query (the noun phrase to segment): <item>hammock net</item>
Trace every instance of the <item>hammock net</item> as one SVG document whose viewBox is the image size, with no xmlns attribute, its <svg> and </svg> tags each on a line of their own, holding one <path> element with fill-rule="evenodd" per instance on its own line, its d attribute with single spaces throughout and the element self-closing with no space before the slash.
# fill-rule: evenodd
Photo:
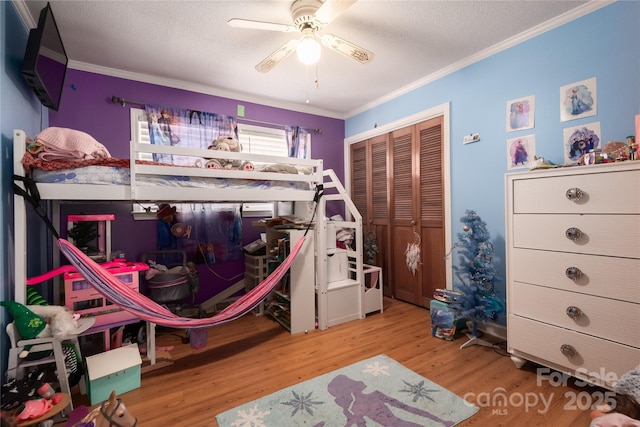
<svg viewBox="0 0 640 427">
<path fill-rule="evenodd" d="M 191 318 L 181 317 L 173 313 L 169 309 L 134 290 L 128 287 L 119 279 L 76 247 L 64 239 L 58 239 L 58 245 L 61 251 L 82 276 L 97 290 L 106 298 L 116 305 L 142 319 L 166 327 L 192 329 L 191 344 L 193 348 L 201 348 L 206 342 L 206 333 L 197 333 L 197 340 L 193 334 L 197 329 L 211 327 L 237 319 L 255 308 L 273 291 L 293 262 L 296 256 L 300 251 L 305 240 L 304 236 L 291 249 L 290 253 L 276 269 L 263 281 L 257 286 L 221 311 L 211 317 L 203 318 Z"/>
</svg>

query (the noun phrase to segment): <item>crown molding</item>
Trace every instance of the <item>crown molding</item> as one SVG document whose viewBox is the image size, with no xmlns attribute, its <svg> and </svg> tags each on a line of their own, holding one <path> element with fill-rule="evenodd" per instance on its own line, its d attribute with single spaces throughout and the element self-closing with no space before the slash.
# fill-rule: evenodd
<svg viewBox="0 0 640 427">
<path fill-rule="evenodd" d="M 362 106 L 344 115 L 344 120 L 383 104 L 410 92 L 427 84 L 435 81 L 475 63 L 544 33 L 586 15 L 615 2 L 617 0 L 591 0 L 583 5 L 527 30 L 488 48 L 411 83 L 395 91 Z"/>
<path fill-rule="evenodd" d="M 36 28 L 38 22 L 34 18 L 30 13 L 25 0 L 12 0 L 13 3 L 24 25 L 28 29 Z"/>
<path fill-rule="evenodd" d="M 67 67 L 76 70 L 90 72 L 120 78 L 178 89 L 227 98 L 240 101 L 254 103 L 266 106 L 283 109 L 337 119 L 342 119 L 341 115 L 334 112 L 294 103 L 281 102 L 268 98 L 255 97 L 245 93 L 235 92 L 209 86 L 190 83 L 178 80 L 162 78 L 155 76 L 106 67 L 70 60 Z"/>
</svg>

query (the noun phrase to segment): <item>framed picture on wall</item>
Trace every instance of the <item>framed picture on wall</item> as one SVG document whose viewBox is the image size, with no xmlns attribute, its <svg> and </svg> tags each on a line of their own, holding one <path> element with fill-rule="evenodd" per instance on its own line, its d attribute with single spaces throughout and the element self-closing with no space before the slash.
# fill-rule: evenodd
<svg viewBox="0 0 640 427">
<path fill-rule="evenodd" d="M 589 79 L 567 85 L 560 88 L 560 109 L 561 113 L 560 118 L 561 122 L 572 120 L 585 117 L 593 116 L 597 114 L 597 97 L 596 78 L 594 77 Z"/>
<path fill-rule="evenodd" d="M 535 156 L 535 135 L 532 134 L 509 139 L 507 141 L 506 149 L 508 169 L 510 170 L 522 168 L 527 168 L 530 161 L 534 160 Z"/>
<path fill-rule="evenodd" d="M 600 121 L 588 124 L 563 129 L 564 157 L 564 165 L 578 164 L 582 156 L 593 150 L 601 149 L 601 136 Z"/>
<path fill-rule="evenodd" d="M 529 96 L 513 100 L 507 102 L 506 121 L 506 131 L 510 132 L 519 130 L 530 129 L 534 127 L 535 101 L 535 96 Z"/>
</svg>

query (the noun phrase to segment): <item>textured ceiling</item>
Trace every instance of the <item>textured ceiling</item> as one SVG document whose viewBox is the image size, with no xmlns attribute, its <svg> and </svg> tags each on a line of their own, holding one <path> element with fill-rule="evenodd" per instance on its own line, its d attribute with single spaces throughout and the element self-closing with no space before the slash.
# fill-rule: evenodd
<svg viewBox="0 0 640 427">
<path fill-rule="evenodd" d="M 290 1 L 77 1 L 53 0 L 51 3 L 72 68 L 93 71 L 254 102 L 340 118 L 346 118 L 387 98 L 503 48 L 589 12 L 608 3 L 579 1 L 495 1 L 359 0 L 321 31 L 338 36 L 374 52 L 376 58 L 365 66 L 324 47 L 318 66 L 302 66 L 293 53 L 267 73 L 256 72 L 254 66 L 290 39 L 300 37 L 299 33 L 285 33 L 229 27 L 227 20 L 235 18 L 290 24 Z M 28 27 L 34 27 L 40 11 L 47 2 L 13 0 Z"/>
</svg>

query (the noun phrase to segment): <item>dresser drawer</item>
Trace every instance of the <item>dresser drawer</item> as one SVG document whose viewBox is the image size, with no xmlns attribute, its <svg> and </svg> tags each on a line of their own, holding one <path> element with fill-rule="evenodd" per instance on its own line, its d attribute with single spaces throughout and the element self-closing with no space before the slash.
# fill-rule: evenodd
<svg viewBox="0 0 640 427">
<path fill-rule="evenodd" d="M 534 178 L 514 180 L 513 213 L 603 213 L 626 214 L 640 213 L 640 192 L 637 187 L 640 182 L 640 170 L 612 171 L 605 168 L 599 168 L 597 173 L 577 173 L 572 175 L 558 176 L 547 176 L 541 175 Z M 567 196 L 567 192 L 575 188 L 579 189 L 582 193 L 582 197 L 577 200 L 570 200 Z"/>
<path fill-rule="evenodd" d="M 568 215 L 546 214 L 517 214 L 512 217 L 513 229 L 513 247 L 613 256 L 632 258 L 640 258 L 640 215 Z M 569 228 L 578 228 L 583 236 L 574 242 L 565 236 Z"/>
<path fill-rule="evenodd" d="M 608 377 L 612 377 L 613 381 L 637 366 L 640 360 L 640 350 L 626 345 L 616 343 L 580 333 L 512 315 L 508 315 L 508 349 L 512 354 L 548 365 L 556 369 L 565 368 L 582 374 L 577 376 L 583 378 L 600 373 Z M 560 349 L 564 345 L 570 345 L 577 353 L 572 357 L 565 356 Z M 612 386 L 611 381 L 607 381 L 608 387 Z"/>
<path fill-rule="evenodd" d="M 514 248 L 510 252 L 509 267 L 509 280 L 545 286 L 631 302 L 640 304 L 640 259 L 620 258 L 538 250 Z M 567 268 L 577 268 L 580 272 L 580 277 L 575 281 L 567 275 Z"/>
<path fill-rule="evenodd" d="M 516 282 L 512 284 L 512 291 L 509 295 L 509 313 L 602 338 L 640 348 L 640 305 L 632 303 L 527 284 Z M 575 307 L 579 312 L 574 320 L 567 313 L 570 307 Z"/>
</svg>

